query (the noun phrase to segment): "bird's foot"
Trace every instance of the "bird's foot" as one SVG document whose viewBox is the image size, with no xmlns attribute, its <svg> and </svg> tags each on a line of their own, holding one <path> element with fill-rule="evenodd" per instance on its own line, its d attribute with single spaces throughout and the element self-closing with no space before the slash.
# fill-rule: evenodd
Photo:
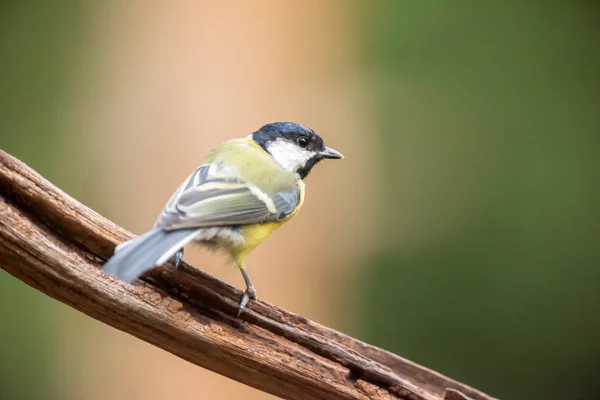
<svg viewBox="0 0 600 400">
<path fill-rule="evenodd" d="M 257 297 L 255 288 L 251 285 L 249 285 L 243 294 L 238 308 L 237 317 L 239 318 L 248 303 L 250 299 L 256 300 Z"/>
<path fill-rule="evenodd" d="M 177 269 L 183 257 L 184 251 L 184 249 L 182 248 L 175 253 L 173 257 L 174 259 L 174 263 L 175 269 Z"/>
</svg>

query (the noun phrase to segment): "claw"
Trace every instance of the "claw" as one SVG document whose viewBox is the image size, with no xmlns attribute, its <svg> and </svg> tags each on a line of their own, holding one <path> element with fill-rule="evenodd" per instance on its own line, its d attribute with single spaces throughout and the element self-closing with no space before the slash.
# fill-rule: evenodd
<svg viewBox="0 0 600 400">
<path fill-rule="evenodd" d="M 238 309 L 237 316 L 239 318 L 248 303 L 250 299 L 256 300 L 256 291 L 252 285 L 251 285 L 247 287 L 247 288 L 244 292 L 241 299 Z"/>
<path fill-rule="evenodd" d="M 174 257 L 174 261 L 175 269 L 177 269 L 183 257 L 184 250 L 182 248 L 175 253 Z"/>
</svg>

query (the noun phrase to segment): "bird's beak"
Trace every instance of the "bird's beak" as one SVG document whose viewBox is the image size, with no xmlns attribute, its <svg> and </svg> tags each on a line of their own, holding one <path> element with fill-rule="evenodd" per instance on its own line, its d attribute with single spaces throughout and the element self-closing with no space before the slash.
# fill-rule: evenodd
<svg viewBox="0 0 600 400">
<path fill-rule="evenodd" d="M 334 149 L 326 146 L 324 150 L 319 153 L 320 157 L 324 159 L 343 159 L 344 157 L 341 153 Z"/>
</svg>

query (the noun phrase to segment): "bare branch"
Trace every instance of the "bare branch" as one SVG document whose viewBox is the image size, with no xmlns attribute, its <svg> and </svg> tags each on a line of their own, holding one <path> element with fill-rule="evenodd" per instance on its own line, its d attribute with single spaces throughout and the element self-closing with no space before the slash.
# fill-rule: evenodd
<svg viewBox="0 0 600 400">
<path fill-rule="evenodd" d="M 167 267 L 155 268 L 131 286 L 101 272 L 101 265 L 111 255 L 115 245 L 133 236 L 128 232 L 68 196 L 18 160 L 0 150 L 0 265 L 5 271 L 40 291 L 94 318 L 161 348 L 195 364 L 277 396 L 290 399 L 388 399 L 393 398 L 423 400 L 459 399 L 492 400 L 490 396 L 391 353 L 372 346 L 263 301 L 252 301 L 242 316 L 243 322 L 235 317 L 240 291 L 184 263 L 177 271 Z"/>
</svg>

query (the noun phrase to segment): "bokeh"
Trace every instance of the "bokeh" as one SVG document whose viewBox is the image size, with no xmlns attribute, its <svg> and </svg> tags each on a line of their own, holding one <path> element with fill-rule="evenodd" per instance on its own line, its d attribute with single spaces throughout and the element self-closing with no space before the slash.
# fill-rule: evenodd
<svg viewBox="0 0 600 400">
<path fill-rule="evenodd" d="M 301 213 L 260 247 L 248 260 L 249 272 L 261 298 L 394 352 L 503 399 L 595 400 L 600 390 L 600 11 L 595 2 L 357 1 L 178 1 L 174 2 L 61 0 L 57 1 L 0 1 L 0 148 L 23 160 L 72 196 L 135 233 L 147 231 L 171 193 L 212 147 L 229 138 L 245 136 L 269 121 L 296 121 L 315 129 L 347 158 L 340 162 L 323 162 L 307 177 L 307 201 Z M 0 271 L 0 399 L 264 399 L 273 397 L 199 368 L 81 314 L 37 292 L 6 273 Z M 220 256 L 189 247 L 184 259 L 225 281 L 243 288 L 242 276 Z"/>
</svg>

